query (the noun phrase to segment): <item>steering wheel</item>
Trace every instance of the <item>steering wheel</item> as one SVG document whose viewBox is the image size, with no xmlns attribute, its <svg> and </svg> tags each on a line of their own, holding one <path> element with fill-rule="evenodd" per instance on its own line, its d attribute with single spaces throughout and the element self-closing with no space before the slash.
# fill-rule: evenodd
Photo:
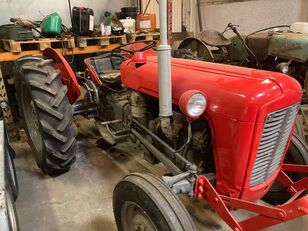
<svg viewBox="0 0 308 231">
<path fill-rule="evenodd" d="M 113 55 L 120 55 L 124 56 L 127 55 L 131 56 L 132 55 L 136 52 L 142 52 L 150 49 L 156 46 L 157 45 L 157 41 L 153 40 L 148 40 L 150 41 L 137 41 L 126 44 L 121 45 L 112 50 L 111 53 Z M 131 46 L 135 44 L 139 44 L 144 46 L 138 47 L 140 46 Z M 149 44 L 145 44 L 145 42 L 147 43 Z"/>
</svg>

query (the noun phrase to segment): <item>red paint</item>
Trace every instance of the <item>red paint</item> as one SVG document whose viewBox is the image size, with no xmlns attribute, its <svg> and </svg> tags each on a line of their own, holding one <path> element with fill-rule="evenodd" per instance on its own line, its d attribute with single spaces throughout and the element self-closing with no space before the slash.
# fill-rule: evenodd
<svg viewBox="0 0 308 231">
<path fill-rule="evenodd" d="M 282 166 L 282 170 L 284 171 L 299 172 L 303 172 L 308 173 L 308 167 L 307 165 L 303 165 L 289 164 L 283 164 Z"/>
<path fill-rule="evenodd" d="M 217 192 L 205 176 L 199 176 L 196 181 L 195 188 L 195 197 L 197 198 L 206 200 L 222 219 L 234 230 L 251 231 L 263 229 L 267 227 L 273 226 L 308 214 L 308 195 L 305 196 L 298 199 L 299 194 L 293 193 L 294 195 L 289 201 L 282 205 L 278 205 L 274 207 L 259 204 L 239 199 L 221 195 Z M 256 215 L 239 222 L 233 217 L 229 210 L 230 209 L 243 209 L 255 213 Z M 307 189 L 307 184 L 305 185 L 297 184 L 301 181 L 288 185 L 291 187 L 298 186 L 298 192 Z M 307 180 L 308 178 L 302 179 Z"/>
<path fill-rule="evenodd" d="M 132 60 L 134 63 L 141 64 L 145 64 L 147 61 L 147 56 L 142 52 L 135 52 L 132 58 Z"/>
<path fill-rule="evenodd" d="M 104 85 L 103 84 L 93 67 L 91 66 L 90 59 L 92 58 L 87 58 L 84 60 L 85 66 L 86 64 L 87 70 L 88 72 L 90 77 L 95 84 L 100 87 L 100 86 Z"/>
<path fill-rule="evenodd" d="M 300 102 L 302 95 L 301 87 L 297 81 L 283 74 L 233 66 L 197 61 L 172 59 L 172 102 L 177 105 L 182 94 L 187 91 L 194 90 L 200 91 L 207 96 L 207 107 L 204 115 L 211 125 L 212 136 L 217 178 L 216 190 L 221 194 L 252 201 L 256 200 L 264 195 L 277 176 L 279 170 L 263 184 L 253 188 L 249 188 L 249 181 L 261 135 L 264 121 L 268 113 L 291 105 Z M 121 76 L 123 84 L 130 88 L 144 93 L 154 97 L 158 97 L 158 65 L 156 56 L 148 56 L 146 64 L 137 68 L 130 59 L 121 65 Z"/>
<path fill-rule="evenodd" d="M 53 59 L 54 63 L 54 67 L 59 70 L 60 70 L 61 74 L 61 79 L 64 85 L 67 85 L 68 91 L 67 95 L 70 103 L 72 104 L 77 100 L 81 93 L 80 91 L 78 82 L 74 73 L 72 69 L 64 57 L 57 51 L 51 48 L 48 48 L 44 50 L 43 55 L 51 59 Z"/>
<path fill-rule="evenodd" d="M 135 59 L 135 63 L 143 64 L 147 62 L 147 56 L 155 56 L 156 54 L 156 52 L 152 49 L 147 50 L 142 52 L 135 52 L 134 56 L 133 56 L 129 54 L 122 55 L 130 59 L 132 58 Z M 91 66 L 90 59 L 92 58 L 86 58 L 84 61 L 85 64 L 90 77 L 95 84 L 99 87 L 103 86 L 103 82 L 100 79 L 96 72 Z M 141 43 L 131 44 L 127 44 L 129 45 L 122 47 L 125 49 L 131 51 L 139 50 L 145 47 L 147 44 L 140 42 Z"/>
</svg>

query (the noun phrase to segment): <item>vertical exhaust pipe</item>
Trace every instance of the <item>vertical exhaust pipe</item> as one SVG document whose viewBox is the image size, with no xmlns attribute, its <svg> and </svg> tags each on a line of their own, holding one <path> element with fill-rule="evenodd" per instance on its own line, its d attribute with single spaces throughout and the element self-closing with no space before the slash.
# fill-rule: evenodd
<svg viewBox="0 0 308 231">
<path fill-rule="evenodd" d="M 172 116 L 172 98 L 171 75 L 171 48 L 168 43 L 168 28 L 167 23 L 168 1 L 166 0 L 159 0 L 160 23 L 160 45 L 156 49 L 158 57 L 159 84 L 159 117 L 168 117 Z"/>
</svg>

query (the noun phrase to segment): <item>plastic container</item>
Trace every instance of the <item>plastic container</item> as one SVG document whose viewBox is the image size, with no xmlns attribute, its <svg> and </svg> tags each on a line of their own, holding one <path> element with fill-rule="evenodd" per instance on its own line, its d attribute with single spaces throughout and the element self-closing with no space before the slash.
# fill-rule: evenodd
<svg viewBox="0 0 308 231">
<path fill-rule="evenodd" d="M 73 23 L 72 27 L 73 29 L 73 33 L 76 34 L 83 36 L 88 36 L 92 34 L 94 29 L 94 13 L 92 9 L 83 7 L 73 7 Z"/>
<path fill-rule="evenodd" d="M 136 14 L 137 10 L 137 7 L 122 7 L 121 10 L 122 13 L 131 12 L 135 12 Z"/>
<path fill-rule="evenodd" d="M 135 7 L 125 7 L 121 8 L 120 20 L 121 19 L 132 18 L 136 20 L 137 18 L 137 8 Z"/>
<path fill-rule="evenodd" d="M 308 23 L 306 22 L 296 22 L 294 23 L 290 26 L 290 30 L 295 33 L 303 33 L 307 34 L 308 32 Z"/>
<path fill-rule="evenodd" d="M 129 18 L 125 19 L 121 19 L 120 21 L 122 24 L 124 28 L 124 33 L 130 34 L 131 33 L 135 33 L 136 29 L 135 22 L 136 22 L 135 19 Z"/>
<path fill-rule="evenodd" d="M 50 37 L 59 36 L 61 33 L 62 20 L 59 14 L 57 13 L 52 13 L 44 18 L 42 22 L 42 32 L 44 36 Z"/>
<path fill-rule="evenodd" d="M 150 32 L 155 30 L 156 26 L 156 15 L 154 14 L 138 14 L 137 17 L 137 30 L 142 32 L 143 31 Z"/>
</svg>

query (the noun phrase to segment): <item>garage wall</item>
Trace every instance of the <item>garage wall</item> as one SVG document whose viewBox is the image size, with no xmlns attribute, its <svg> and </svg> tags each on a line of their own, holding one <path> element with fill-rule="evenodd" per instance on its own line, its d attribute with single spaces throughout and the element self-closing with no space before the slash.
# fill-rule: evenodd
<svg viewBox="0 0 308 231">
<path fill-rule="evenodd" d="M 173 0 L 172 5 L 172 32 L 181 32 L 182 26 L 182 1 L 180 0 Z M 159 6 L 155 0 L 151 0 L 149 4 L 147 9 L 147 13 L 155 13 L 156 15 L 156 27 L 159 28 Z M 148 2 L 148 0 L 142 0 L 142 11 L 143 13 Z"/>
<path fill-rule="evenodd" d="M 0 25 L 2 24 L 9 23 L 9 19 L 12 17 L 23 17 L 28 18 L 32 20 L 41 20 L 43 18 L 39 12 L 40 10 L 44 16 L 54 12 L 58 12 L 61 16 L 64 24 L 70 27 L 70 22 L 68 6 L 68 2 L 65 0 L 4 0 L 0 0 L 1 13 L 0 16 Z M 119 11 L 122 6 L 126 5 L 130 5 L 130 1 L 128 0 L 71 0 L 72 7 L 75 6 L 85 6 L 93 9 L 95 17 L 95 23 L 99 24 L 100 20 L 100 16 L 103 15 L 106 10 L 108 10 L 112 12 Z"/>
<path fill-rule="evenodd" d="M 213 29 L 221 31 L 224 29 L 229 22 L 240 25 L 239 31 L 243 34 L 247 34 L 256 30 L 271 26 L 285 24 L 290 24 L 296 21 L 308 21 L 308 0 L 260 0 L 241 2 L 218 4 L 209 4 L 206 0 L 200 1 L 203 2 L 201 9 L 202 11 L 202 17 L 203 29 Z"/>
</svg>

